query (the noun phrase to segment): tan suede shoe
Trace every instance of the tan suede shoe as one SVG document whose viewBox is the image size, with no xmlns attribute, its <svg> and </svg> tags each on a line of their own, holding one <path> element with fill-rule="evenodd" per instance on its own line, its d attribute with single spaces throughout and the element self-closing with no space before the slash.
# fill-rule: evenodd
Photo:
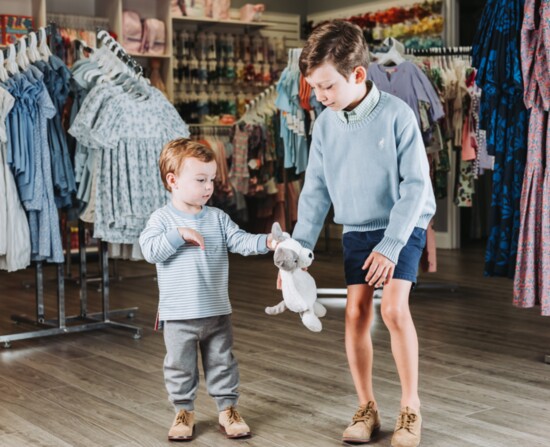
<svg viewBox="0 0 550 447">
<path fill-rule="evenodd" d="M 172 426 L 169 431 L 168 436 L 169 441 L 188 441 L 193 439 L 194 433 L 194 412 L 184 410 L 180 410 L 177 414 L 175 418 Z"/>
<path fill-rule="evenodd" d="M 420 413 L 408 407 L 403 407 L 400 412 L 392 439 L 391 444 L 392 447 L 416 447 L 420 444 L 422 419 Z"/>
<path fill-rule="evenodd" d="M 219 413 L 219 420 L 220 430 L 225 434 L 227 438 L 240 438 L 252 435 L 251 434 L 250 429 L 238 412 L 235 407 L 232 406 Z"/>
<path fill-rule="evenodd" d="M 374 409 L 374 402 L 370 401 L 366 405 L 360 406 L 353 417 L 351 424 L 344 430 L 342 441 L 349 443 L 366 443 L 370 441 L 373 436 L 380 430 L 381 425 L 378 411 Z"/>
</svg>

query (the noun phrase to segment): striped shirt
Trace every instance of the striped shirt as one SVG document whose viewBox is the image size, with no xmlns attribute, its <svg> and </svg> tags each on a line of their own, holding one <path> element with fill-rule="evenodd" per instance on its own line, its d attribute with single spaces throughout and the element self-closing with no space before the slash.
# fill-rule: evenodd
<svg viewBox="0 0 550 447">
<path fill-rule="evenodd" d="M 187 214 L 176 209 L 171 203 L 153 213 L 139 239 L 143 255 L 148 262 L 156 264 L 159 290 L 159 321 L 203 318 L 230 314 L 232 310 L 228 295 L 228 251 L 247 255 L 267 253 L 267 235 L 254 235 L 241 230 L 226 213 L 216 208 L 206 206 L 196 215 Z M 178 227 L 192 228 L 203 236 L 205 243 L 205 249 L 185 243 L 179 233 Z"/>
<path fill-rule="evenodd" d="M 365 98 L 351 111 L 337 111 L 336 113 L 339 119 L 344 123 L 348 124 L 360 121 L 372 112 L 378 103 L 380 98 L 380 92 L 374 83 L 370 79 L 367 83 L 367 87 L 369 91 Z"/>
</svg>

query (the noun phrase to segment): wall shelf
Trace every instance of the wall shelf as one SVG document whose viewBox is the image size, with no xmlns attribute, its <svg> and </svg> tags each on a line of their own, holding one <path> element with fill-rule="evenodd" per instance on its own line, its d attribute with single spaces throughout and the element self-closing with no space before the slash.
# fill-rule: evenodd
<svg viewBox="0 0 550 447">
<path fill-rule="evenodd" d="M 183 16 L 172 17 L 173 22 L 177 22 L 193 24 L 198 25 L 222 25 L 227 26 L 246 27 L 258 29 L 263 28 L 268 26 L 268 24 L 264 22 L 248 22 L 237 20 L 219 20 L 208 18 L 198 18 Z"/>
</svg>

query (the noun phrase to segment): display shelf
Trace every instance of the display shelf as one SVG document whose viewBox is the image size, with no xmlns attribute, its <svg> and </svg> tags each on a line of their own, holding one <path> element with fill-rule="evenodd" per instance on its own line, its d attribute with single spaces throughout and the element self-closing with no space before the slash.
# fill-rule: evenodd
<svg viewBox="0 0 550 447">
<path fill-rule="evenodd" d="M 127 53 L 134 58 L 157 59 L 166 59 L 172 57 L 169 55 L 165 54 L 161 55 L 157 55 L 144 53 Z"/>
<path fill-rule="evenodd" d="M 35 28 L 47 25 L 47 14 L 66 14 L 96 17 L 100 16 L 108 18 L 110 30 L 115 32 L 119 37 L 119 41 L 123 42 L 123 11 L 128 10 L 136 11 L 143 18 L 156 18 L 162 20 L 166 27 L 166 47 L 164 55 L 132 54 L 133 57 L 141 61 L 146 69 L 149 61 L 158 58 L 161 62 L 161 76 L 167 90 L 169 100 L 174 102 L 173 57 L 173 51 L 172 44 L 175 31 L 174 26 L 180 29 L 189 27 L 194 29 L 207 28 L 215 32 L 257 33 L 267 37 L 279 37 L 283 39 L 286 49 L 301 46 L 300 33 L 300 16 L 296 14 L 272 13 L 267 11 L 262 14 L 262 21 L 256 22 L 239 21 L 239 9 L 230 9 L 230 19 L 226 20 L 175 16 L 171 15 L 171 0 L 16 0 L 0 0 L 0 11 L 5 14 L 28 15 L 33 16 Z"/>
<path fill-rule="evenodd" d="M 264 22 L 249 22 L 227 19 L 229 20 L 220 20 L 208 18 L 199 18 L 183 16 L 173 16 L 172 19 L 173 22 L 177 22 L 193 24 L 200 26 L 201 25 L 222 25 L 227 26 L 246 27 L 258 29 L 264 28 L 268 26 L 268 24 Z"/>
</svg>

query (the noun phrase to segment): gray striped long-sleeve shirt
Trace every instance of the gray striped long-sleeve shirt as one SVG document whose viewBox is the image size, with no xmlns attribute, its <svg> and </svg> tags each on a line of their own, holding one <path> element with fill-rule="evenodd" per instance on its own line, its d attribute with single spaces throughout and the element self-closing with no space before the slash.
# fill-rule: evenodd
<svg viewBox="0 0 550 447">
<path fill-rule="evenodd" d="M 153 213 L 139 239 L 143 255 L 148 262 L 156 264 L 159 289 L 159 321 L 203 318 L 231 314 L 231 308 L 228 295 L 228 251 L 247 255 L 267 253 L 267 235 L 254 235 L 241 230 L 226 213 L 216 208 L 206 206 L 196 215 L 187 214 L 176 209 L 171 203 Z M 205 243 L 205 249 L 185 243 L 178 231 L 178 227 L 192 228 L 203 236 Z"/>
</svg>

